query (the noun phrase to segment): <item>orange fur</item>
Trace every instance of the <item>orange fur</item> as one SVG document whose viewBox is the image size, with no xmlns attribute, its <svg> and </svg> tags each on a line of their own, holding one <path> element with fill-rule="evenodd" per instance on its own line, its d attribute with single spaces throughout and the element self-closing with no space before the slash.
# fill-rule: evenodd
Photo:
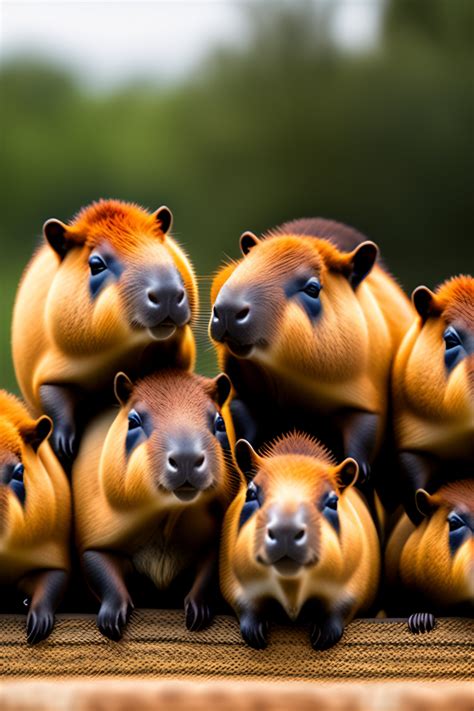
<svg viewBox="0 0 474 711">
<path fill-rule="evenodd" d="M 317 441 L 303 434 L 293 433 L 271 444 L 262 455 L 254 455 L 255 476 L 252 481 L 262 490 L 263 504 L 239 529 L 239 520 L 246 496 L 247 486 L 242 479 L 240 490 L 225 516 L 222 536 L 220 577 L 223 596 L 239 616 L 250 606 L 260 607 L 267 599 L 277 600 L 291 619 L 295 621 L 304 605 L 310 599 L 318 599 L 329 613 L 346 604 L 345 622 L 349 620 L 358 612 L 369 607 L 375 597 L 380 573 L 380 556 L 378 539 L 375 527 L 366 505 L 360 494 L 352 487 L 342 488 L 340 480 L 342 470 L 348 463 L 356 469 L 353 459 L 337 465 L 329 452 Z M 271 565 L 264 564 L 263 541 L 268 520 L 276 508 L 286 514 L 299 511 L 304 512 L 308 542 L 306 562 L 296 575 L 288 578 L 277 573 Z M 318 509 L 318 502 L 324 492 L 335 490 L 339 496 L 340 536 Z"/>
<path fill-rule="evenodd" d="M 129 301 L 133 292 L 135 280 L 145 268 L 163 265 L 178 271 L 188 297 L 192 318 L 197 317 L 198 293 L 193 270 L 184 252 L 170 236 L 162 232 L 159 220 L 139 206 L 113 200 L 103 200 L 82 209 L 65 229 L 66 238 L 70 247 L 62 261 L 49 245 L 44 245 L 34 256 L 26 270 L 20 285 L 14 309 L 12 339 L 14 365 L 20 387 L 29 406 L 37 413 L 42 412 L 39 390 L 44 383 L 69 385 L 91 392 L 107 389 L 110 393 L 114 374 L 122 368 L 133 374 L 140 374 L 140 360 L 146 349 L 153 347 L 160 362 L 192 369 L 195 359 L 195 346 L 190 324 L 177 328 L 167 340 L 156 342 L 149 329 L 137 326 Z M 88 260 L 92 249 L 104 243 L 119 258 L 125 269 L 117 281 L 112 281 L 92 300 L 89 288 L 89 271 Z"/>
<path fill-rule="evenodd" d="M 67 480 L 47 441 L 43 441 L 37 449 L 31 446 L 29 439 L 37 423 L 31 417 L 22 403 L 12 395 L 0 390 L 0 468 L 11 467 L 19 463 L 24 464 L 24 479 L 26 499 L 23 507 L 9 486 L 0 479 L 0 583 L 18 583 L 26 574 L 39 569 L 69 570 L 69 532 L 71 516 L 70 494 Z"/>
<path fill-rule="evenodd" d="M 415 321 L 401 344 L 394 363 L 393 375 L 394 419 L 398 446 L 400 450 L 419 451 L 433 454 L 442 459 L 466 459 L 474 462 L 474 354 L 468 355 L 450 372 L 446 371 L 444 360 L 445 347 L 443 334 L 448 325 L 458 324 L 472 334 L 474 330 L 474 278 L 467 276 L 459 276 L 446 281 L 435 292 L 431 315 L 425 321 L 420 317 Z"/>
<path fill-rule="evenodd" d="M 418 601 L 421 597 L 427 605 L 444 614 L 449 614 L 458 605 L 467 603 L 474 604 L 474 540 L 471 533 L 461 545 L 453 556 L 449 549 L 449 532 L 447 516 L 454 508 L 474 516 L 474 480 L 451 482 L 431 495 L 432 513 L 416 527 L 406 515 L 402 517 L 389 539 L 386 552 L 386 574 L 389 587 L 401 586 L 404 590 L 404 595 L 415 594 Z"/>
</svg>

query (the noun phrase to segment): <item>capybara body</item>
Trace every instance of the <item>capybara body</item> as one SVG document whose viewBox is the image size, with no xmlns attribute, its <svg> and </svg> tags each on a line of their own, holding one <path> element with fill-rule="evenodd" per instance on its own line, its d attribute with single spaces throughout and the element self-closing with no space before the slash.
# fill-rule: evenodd
<svg viewBox="0 0 474 711">
<path fill-rule="evenodd" d="M 325 649 L 336 643 L 343 633 L 344 627 L 358 612 L 369 609 L 376 596 L 380 573 L 380 549 L 378 535 L 364 497 L 352 485 L 357 478 L 358 466 L 354 459 L 346 459 L 339 465 L 321 444 L 307 435 L 294 433 L 277 440 L 266 449 L 263 456 L 257 455 L 248 442 L 241 440 L 236 445 L 236 460 L 248 483 L 242 479 L 240 490 L 225 516 L 222 536 L 220 570 L 221 591 L 239 619 L 242 636 L 249 645 L 258 648 L 266 647 L 269 616 L 274 606 L 282 610 L 290 620 L 305 619 L 311 626 L 310 638 L 314 649 Z"/>
<path fill-rule="evenodd" d="M 386 551 L 386 568 L 387 590 L 391 604 L 388 611 L 394 614 L 410 614 L 409 627 L 414 632 L 430 631 L 435 625 L 435 614 L 450 615 L 473 615 L 474 605 L 474 479 L 454 481 L 442 487 L 434 495 L 419 489 L 416 498 L 422 519 L 416 526 L 405 514 L 391 534 Z"/>
<path fill-rule="evenodd" d="M 396 282 L 377 261 L 377 247 L 352 228 L 322 219 L 308 219 L 288 223 L 259 237 L 245 232 L 241 238 L 242 259 L 223 268 L 215 277 L 211 294 L 213 309 L 210 324 L 210 335 L 216 346 L 220 368 L 230 375 L 234 389 L 231 407 L 237 434 L 258 446 L 294 428 L 310 432 L 324 441 L 339 458 L 353 456 L 359 463 L 363 480 L 381 442 L 387 417 L 390 370 L 393 356 L 414 315 L 414 310 Z"/>
<path fill-rule="evenodd" d="M 203 628 L 210 620 L 213 595 L 217 586 L 217 550 L 222 516 L 235 491 L 235 479 L 230 468 L 231 459 L 225 427 L 220 411 L 230 391 L 230 382 L 224 374 L 212 380 L 182 371 L 164 370 L 140 380 L 133 386 L 123 373 L 116 377 L 116 391 L 121 404 L 120 410 L 107 411 L 91 423 L 84 436 L 72 473 L 76 523 L 76 538 L 88 582 L 101 603 L 98 619 L 99 630 L 113 639 L 119 638 L 131 607 L 131 598 L 126 581 L 127 573 L 137 572 L 148 577 L 158 589 L 165 590 L 183 571 L 194 571 L 194 583 L 185 601 L 186 625 L 191 629 Z"/>
<path fill-rule="evenodd" d="M 52 437 L 53 447 L 63 460 L 71 460 L 77 447 L 80 416 L 87 420 L 94 408 L 94 398 L 103 407 L 107 400 L 113 402 L 113 378 L 118 371 L 125 370 L 135 378 L 159 366 L 193 368 L 196 350 L 190 324 L 198 306 L 197 288 L 192 268 L 185 254 L 168 234 L 172 219 L 170 211 L 164 207 L 152 214 L 138 206 L 113 200 L 103 200 L 82 209 L 68 225 L 56 220 L 49 220 L 44 227 L 46 242 L 33 257 L 21 281 L 14 309 L 12 337 L 14 366 L 21 390 L 27 403 L 35 414 L 48 413 L 55 425 Z"/>
<path fill-rule="evenodd" d="M 419 315 L 404 339 L 394 362 L 393 377 L 393 406 L 395 438 L 398 450 L 404 504 L 409 515 L 416 523 L 420 518 L 415 503 L 415 492 L 419 488 L 434 492 L 447 482 L 458 478 L 471 477 L 474 465 L 474 279 L 469 276 L 459 276 L 444 282 L 434 293 L 425 287 L 418 287 L 412 296 Z"/>
<path fill-rule="evenodd" d="M 51 421 L 45 415 L 34 421 L 18 399 L 4 391 L 0 391 L 0 585 L 18 588 L 25 595 L 29 606 L 27 620 L 27 637 L 29 642 L 34 643 L 46 638 L 51 632 L 54 622 L 54 613 L 66 588 L 70 566 L 69 555 L 71 511 L 71 500 L 68 481 L 47 440 L 51 430 Z"/>
</svg>

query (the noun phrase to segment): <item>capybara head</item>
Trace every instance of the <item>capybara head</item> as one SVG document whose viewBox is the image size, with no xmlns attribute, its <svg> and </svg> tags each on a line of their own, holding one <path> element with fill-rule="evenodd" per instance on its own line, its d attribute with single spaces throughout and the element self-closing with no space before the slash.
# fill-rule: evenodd
<svg viewBox="0 0 474 711">
<path fill-rule="evenodd" d="M 248 483 L 242 486 L 235 512 L 239 515 L 239 529 L 235 553 L 250 559 L 259 566 L 272 567 L 277 574 L 284 577 L 296 575 L 305 568 L 320 565 L 327 565 L 330 559 L 338 561 L 340 557 L 338 538 L 340 530 L 340 516 L 344 501 L 344 490 L 355 482 L 358 472 L 358 466 L 355 460 L 348 458 L 338 466 L 326 449 L 318 442 L 305 435 L 295 433 L 284 437 L 273 443 L 262 456 L 257 455 L 248 442 L 240 439 L 236 446 L 235 458 Z"/>
<path fill-rule="evenodd" d="M 377 256 L 377 247 L 373 242 L 361 241 L 349 252 L 342 252 L 329 240 L 312 233 L 305 220 L 285 225 L 259 238 L 248 232 L 243 234 L 240 241 L 243 259 L 226 267 L 216 276 L 211 293 L 213 308 L 210 324 L 210 335 L 215 342 L 225 345 L 234 355 L 273 364 L 277 367 L 303 368 L 325 378 L 336 378 L 343 372 L 349 378 L 352 369 L 357 369 L 366 356 L 366 328 L 362 312 L 354 292 L 372 268 Z M 313 221 L 317 225 L 328 221 Z"/>
<path fill-rule="evenodd" d="M 402 552 L 401 570 L 406 582 L 417 580 L 432 599 L 439 600 L 448 605 L 468 603 L 474 605 L 474 480 L 460 480 L 441 487 L 435 494 L 429 494 L 423 490 L 417 490 L 416 503 L 424 518 L 409 538 Z"/>
<path fill-rule="evenodd" d="M 197 308 L 197 290 L 192 268 L 184 253 L 169 235 L 173 217 L 167 206 L 150 213 L 136 205 L 113 200 L 102 200 L 82 209 L 69 225 L 52 218 L 44 224 L 44 236 L 61 261 L 51 287 L 48 300 L 48 308 L 56 337 L 60 340 L 71 340 L 60 335 L 66 327 L 86 339 L 92 337 L 97 330 L 112 342 L 123 339 L 129 330 L 147 333 L 151 340 L 165 340 L 190 321 Z"/>
<path fill-rule="evenodd" d="M 50 418 L 44 415 L 35 420 L 30 417 L 25 408 L 16 398 L 4 391 L 0 391 L 0 537 L 7 533 L 8 529 L 13 527 L 15 520 L 24 522 L 26 504 L 30 504 L 29 496 L 36 498 L 42 494 L 38 485 L 31 487 L 34 482 L 41 481 L 42 473 L 42 465 L 37 456 L 36 452 L 41 443 L 49 436 L 52 426 Z M 50 492 L 46 491 L 46 498 Z M 28 507 L 33 506 L 34 501 Z"/>
<path fill-rule="evenodd" d="M 229 446 L 221 408 L 230 393 L 230 380 L 223 374 L 210 379 L 183 371 L 163 370 L 138 381 L 134 386 L 125 374 L 119 373 L 115 380 L 115 389 L 121 408 L 109 431 L 104 445 L 101 462 L 102 476 L 108 496 L 118 504 L 121 500 L 128 504 L 139 501 L 153 505 L 158 499 L 166 505 L 183 504 L 209 494 L 215 496 L 227 488 L 227 465 L 230 460 Z"/>
<path fill-rule="evenodd" d="M 413 294 L 413 301 L 420 317 L 410 330 L 402 344 L 396 364 L 396 385 L 402 388 L 413 409 L 435 419 L 451 416 L 462 419 L 472 413 L 474 398 L 474 279 L 470 276 L 458 276 L 443 283 L 434 293 L 424 286 L 418 287 Z"/>
</svg>

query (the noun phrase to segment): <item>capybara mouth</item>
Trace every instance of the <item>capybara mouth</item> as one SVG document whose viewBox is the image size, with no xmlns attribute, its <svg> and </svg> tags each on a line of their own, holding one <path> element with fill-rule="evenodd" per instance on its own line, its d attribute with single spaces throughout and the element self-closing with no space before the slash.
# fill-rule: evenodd
<svg viewBox="0 0 474 711">
<path fill-rule="evenodd" d="M 193 501 L 197 497 L 200 492 L 200 490 L 194 487 L 187 485 L 182 485 L 182 486 L 175 488 L 172 493 L 181 501 L 184 502 L 189 502 Z"/>
<path fill-rule="evenodd" d="M 273 563 L 273 566 L 277 573 L 282 576 L 287 577 L 293 576 L 297 574 L 301 569 L 303 567 L 301 563 L 287 556 L 286 556 Z"/>
<path fill-rule="evenodd" d="M 254 348 L 254 345 L 243 345 L 236 342 L 230 339 L 226 338 L 225 342 L 232 354 L 240 358 L 248 358 L 251 354 Z"/>
<path fill-rule="evenodd" d="M 159 324 L 153 327 L 148 327 L 148 332 L 152 339 L 158 341 L 163 341 L 168 339 L 172 337 L 175 333 L 177 329 L 177 325 L 169 319 L 166 319 Z"/>
</svg>

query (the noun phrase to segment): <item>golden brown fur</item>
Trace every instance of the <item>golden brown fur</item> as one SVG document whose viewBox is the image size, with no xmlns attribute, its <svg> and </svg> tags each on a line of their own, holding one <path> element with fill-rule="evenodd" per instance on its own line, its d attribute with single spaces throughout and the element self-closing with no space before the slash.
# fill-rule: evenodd
<svg viewBox="0 0 474 711">
<path fill-rule="evenodd" d="M 357 466 L 353 459 L 337 465 L 328 451 L 318 442 L 305 435 L 294 433 L 275 442 L 260 456 L 253 453 L 253 483 L 262 491 L 263 501 L 259 509 L 239 528 L 239 522 L 247 494 L 247 485 L 242 481 L 239 493 L 227 511 L 223 526 L 220 573 L 222 594 L 241 620 L 252 610 L 265 618 L 265 607 L 270 600 L 277 601 L 293 621 L 297 619 L 305 605 L 317 602 L 324 612 L 322 624 L 334 615 L 342 618 L 344 624 L 373 603 L 377 590 L 380 571 L 380 550 L 375 527 L 363 498 L 351 485 L 357 477 Z M 264 549 L 264 538 L 275 511 L 284 516 L 300 515 L 304 518 L 307 537 L 307 549 L 298 572 L 287 576 L 270 563 Z M 318 503 L 324 495 L 332 491 L 338 494 L 339 534 L 322 513 Z"/>
<path fill-rule="evenodd" d="M 198 304 L 197 288 L 192 268 L 184 253 L 170 236 L 164 233 L 157 217 L 138 206 L 113 200 L 97 202 L 81 210 L 68 225 L 62 225 L 66 236 L 67 251 L 61 260 L 48 243 L 41 247 L 28 265 L 19 288 L 13 318 L 13 358 L 18 381 L 25 398 L 35 412 L 41 412 L 40 387 L 46 383 L 73 385 L 90 393 L 104 388 L 112 392 L 113 375 L 122 368 L 134 373 L 146 348 L 157 345 L 147 328 L 139 328 L 130 309 L 135 280 L 145 267 L 156 264 L 177 269 L 187 294 L 192 316 L 196 315 Z M 91 298 L 88 281 L 88 260 L 92 249 L 104 244 L 126 268 L 117 282 L 111 282 L 95 299 Z M 193 367 L 195 355 L 194 341 L 189 325 L 185 325 L 166 341 L 158 343 L 160 361 L 168 359 L 170 364 Z"/>
<path fill-rule="evenodd" d="M 20 462 L 24 464 L 24 481 L 26 496 L 24 507 L 5 481 L 3 474 L 0 480 L 0 583 L 18 583 L 22 577 L 33 570 L 51 568 L 69 570 L 69 556 L 68 552 L 70 520 L 71 516 L 69 487 L 66 478 L 47 441 L 43 441 L 36 449 L 32 441 L 37 423 L 18 399 L 4 391 L 0 391 L 0 467 L 2 471 Z"/>
<path fill-rule="evenodd" d="M 398 591 L 398 598 L 406 601 L 409 611 L 414 612 L 422 608 L 441 614 L 455 614 L 470 605 L 471 611 L 474 603 L 474 540 L 471 530 L 462 543 L 454 552 L 450 551 L 448 515 L 455 510 L 471 519 L 471 528 L 474 521 L 474 483 L 473 479 L 449 483 L 434 494 L 425 496 L 430 509 L 425 518 L 416 527 L 405 515 L 400 521 L 389 539 L 386 554 L 386 568 L 387 584 L 389 589 Z"/>
</svg>

